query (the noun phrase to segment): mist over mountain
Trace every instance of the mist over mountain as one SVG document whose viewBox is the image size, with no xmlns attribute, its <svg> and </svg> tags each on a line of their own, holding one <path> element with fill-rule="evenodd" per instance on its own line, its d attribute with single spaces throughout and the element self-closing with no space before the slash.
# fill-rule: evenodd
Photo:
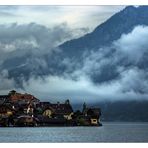
<svg viewBox="0 0 148 148">
<path fill-rule="evenodd" d="M 148 101 L 138 100 L 120 100 L 116 101 L 103 101 L 98 103 L 94 103 L 86 104 L 86 105 L 94 107 L 98 107 L 98 105 L 101 109 L 102 114 L 101 115 L 101 122 L 103 121 L 107 122 L 105 121 L 125 122 L 144 122 L 148 122 L 148 117 L 147 119 L 148 113 Z M 82 104 L 73 104 L 74 109 L 77 110 L 82 110 L 83 108 Z"/>
<path fill-rule="evenodd" d="M 123 100 L 125 101 L 130 100 L 148 100 L 148 61 L 147 57 L 148 53 L 148 6 L 141 6 L 137 7 L 129 6 L 114 15 L 106 21 L 97 27 L 90 33 L 86 27 L 75 30 L 71 30 L 69 26 L 65 24 L 61 24 L 52 28 L 48 28 L 42 25 L 34 23 L 21 25 L 17 24 L 0 25 L 0 79 L 3 85 L 0 86 L 0 92 L 4 94 L 8 92 L 11 89 L 16 89 L 19 91 L 23 91 L 31 93 L 44 100 L 63 100 L 63 98 L 70 98 L 72 103 L 80 102 L 80 103 L 85 101 L 89 103 L 106 101 L 110 100 L 114 101 Z M 77 32 L 87 35 L 80 37 L 76 36 Z"/>
<path fill-rule="evenodd" d="M 84 50 L 97 50 L 101 47 L 105 46 L 109 46 L 112 42 L 120 38 L 123 33 L 126 34 L 130 32 L 134 29 L 135 26 L 140 25 L 148 25 L 148 10 L 147 6 L 139 6 L 138 8 L 133 6 L 127 6 L 127 7 L 118 13 L 117 13 L 110 18 L 106 21 L 97 27 L 95 28 L 93 32 L 89 33 L 82 37 L 77 39 L 71 40 L 73 41 L 68 41 L 61 45 L 60 47 L 65 51 L 68 56 L 78 56 L 79 54 L 84 52 Z"/>
</svg>

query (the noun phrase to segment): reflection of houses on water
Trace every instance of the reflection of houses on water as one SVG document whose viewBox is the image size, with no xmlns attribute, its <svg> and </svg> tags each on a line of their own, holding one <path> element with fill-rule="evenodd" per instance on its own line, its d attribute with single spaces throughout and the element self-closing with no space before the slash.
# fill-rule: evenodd
<svg viewBox="0 0 148 148">
<path fill-rule="evenodd" d="M 85 103 L 84 103 L 82 112 L 78 110 L 74 112 L 69 100 L 67 100 L 63 103 L 58 102 L 53 104 L 54 103 L 46 102 L 42 102 L 31 94 L 26 94 L 17 93 L 17 92 L 13 90 L 11 91 L 10 91 L 8 95 L 1 95 L 0 98 L 0 126 L 84 126 L 97 125 L 95 126 L 101 125 L 100 122 L 101 110 L 98 108 L 91 108 L 87 107 Z"/>
</svg>

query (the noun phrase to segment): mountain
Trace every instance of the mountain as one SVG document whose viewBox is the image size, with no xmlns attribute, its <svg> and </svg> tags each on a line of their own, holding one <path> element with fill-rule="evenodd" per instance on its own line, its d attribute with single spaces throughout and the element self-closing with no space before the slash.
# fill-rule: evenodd
<svg viewBox="0 0 148 148">
<path fill-rule="evenodd" d="M 94 31 L 84 36 L 77 39 L 72 40 L 68 41 L 61 45 L 60 46 L 63 50 L 64 54 L 71 57 L 76 57 L 84 52 L 84 50 L 94 50 L 99 48 L 103 46 L 107 46 L 109 45 L 115 40 L 119 39 L 122 34 L 125 34 L 130 32 L 135 26 L 140 25 L 148 25 L 148 6 L 141 6 L 137 7 L 131 6 L 129 6 L 117 13 L 110 18 L 106 21 L 94 29 Z"/>
<path fill-rule="evenodd" d="M 141 45 L 138 50 L 140 51 L 141 49 L 141 53 L 139 52 L 134 51 L 135 46 L 134 48 L 133 46 L 133 51 L 128 51 L 130 52 L 125 55 L 121 52 L 118 54 L 119 49 L 113 49 L 111 45 L 112 45 L 114 41 L 116 41 L 121 38 L 122 35 L 130 33 L 134 30 L 135 27 L 142 25 L 147 26 L 148 24 L 148 6 L 141 6 L 137 7 L 131 6 L 129 6 L 117 13 L 110 18 L 106 21 L 97 27 L 90 33 L 87 34 L 80 38 L 68 41 L 58 47 L 62 50 L 62 55 L 60 56 L 64 59 L 65 57 L 77 62 L 78 63 L 83 63 L 86 68 L 86 64 L 84 64 L 85 60 L 86 54 L 90 56 L 94 51 L 94 54 L 99 57 L 96 57 L 94 55 L 95 59 L 95 68 L 91 68 L 89 75 L 94 83 L 98 83 L 98 84 L 102 83 L 111 82 L 109 81 L 120 79 L 121 75 L 120 71 L 118 71 L 118 67 L 123 67 L 125 69 L 131 69 L 131 67 L 135 67 L 138 69 L 147 70 L 148 68 L 148 59 L 146 58 L 148 54 L 148 53 L 145 46 Z M 132 62 L 137 60 L 136 54 L 138 55 L 143 54 L 143 56 L 136 62 Z M 132 54 L 132 52 L 134 52 L 132 59 L 129 58 L 128 54 Z M 143 51 L 141 48 L 145 48 L 146 51 Z M 142 92 L 144 90 L 138 90 L 138 92 Z M 131 45 L 123 45 L 125 46 L 129 46 L 130 49 Z M 101 59 L 99 59 L 100 57 L 101 53 L 102 55 Z M 102 64 L 100 68 L 100 63 Z M 106 47 L 108 48 L 110 49 L 106 49 Z M 104 62 L 104 64 L 101 63 Z M 114 60 L 117 59 L 116 61 Z"/>
<path fill-rule="evenodd" d="M 144 100 L 144 101 L 135 100 L 125 101 L 121 100 L 123 101 L 109 101 L 101 102 L 93 104 L 86 104 L 89 106 L 98 107 L 98 105 L 101 109 L 102 114 L 101 117 L 101 121 L 114 121 L 118 122 L 122 121 L 135 122 L 148 122 L 148 117 L 147 119 L 148 113 L 148 101 Z M 83 107 L 82 104 L 73 104 L 74 109 L 77 110 L 82 110 Z"/>
<path fill-rule="evenodd" d="M 86 52 L 89 56 L 91 55 L 90 59 L 94 60 L 94 58 L 91 54 L 93 50 L 97 56 L 95 60 L 95 69 L 89 68 L 89 72 L 87 71 L 94 83 L 102 83 L 110 81 L 114 79 L 118 79 L 120 77 L 120 73 L 117 68 L 119 67 L 123 67 L 127 69 L 130 67 L 135 66 L 139 68 L 144 70 L 148 68 L 148 61 L 147 57 L 148 53 L 145 52 L 144 55 L 137 64 L 134 63 L 129 60 L 128 61 L 128 57 L 119 57 L 116 53 L 117 49 L 109 49 L 101 51 L 100 50 L 101 47 L 109 47 L 114 41 L 120 39 L 121 35 L 126 34 L 132 31 L 136 26 L 141 25 L 148 25 L 148 6 L 141 6 L 137 7 L 129 6 L 114 15 L 106 21 L 97 27 L 92 32 L 85 35 L 79 38 L 68 41 L 58 46 L 60 52 L 53 52 L 52 54 L 46 50 L 44 44 L 48 44 L 46 43 L 43 38 L 39 38 L 39 43 L 40 41 L 43 49 L 45 50 L 41 53 L 42 49 L 38 50 L 37 46 L 33 45 L 34 39 L 31 43 L 31 47 L 26 46 L 23 50 L 19 50 L 9 55 L 4 56 L 10 57 L 2 61 L 0 65 L 0 71 L 8 70 L 9 78 L 14 78 L 20 86 L 22 79 L 28 80 L 32 76 L 37 76 L 56 75 L 60 76 L 66 73 L 70 74 L 79 68 L 79 70 L 88 65 L 86 61 L 83 56 Z M 101 63 L 105 59 L 107 62 L 107 59 L 111 59 L 111 62 L 108 62 L 100 67 L 99 63 Z M 35 29 L 42 30 L 43 27 L 38 25 Z M 97 59 L 102 52 L 104 56 L 100 59 Z M 34 32 L 31 30 L 33 26 L 29 25 L 29 29 Z M 44 27 L 45 37 L 47 36 L 46 31 Z M 113 62 L 115 58 L 119 59 L 115 62 Z M 65 60 L 67 62 L 65 65 Z M 111 69 L 111 72 L 108 70 Z"/>
<path fill-rule="evenodd" d="M 120 101 L 110 102 L 106 102 L 98 104 L 98 106 L 100 106 L 102 110 L 102 120 L 105 121 L 125 121 L 134 122 L 132 121 L 139 122 L 148 122 L 147 115 L 148 117 L 148 101 L 144 100 L 145 101 L 137 101 L 131 100 L 133 101 Z"/>
</svg>

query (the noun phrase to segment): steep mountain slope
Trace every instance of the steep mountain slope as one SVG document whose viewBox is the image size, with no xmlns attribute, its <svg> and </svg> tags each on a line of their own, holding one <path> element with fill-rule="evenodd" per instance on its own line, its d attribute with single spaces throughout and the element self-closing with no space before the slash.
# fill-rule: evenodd
<svg viewBox="0 0 148 148">
<path fill-rule="evenodd" d="M 116 40 L 124 33 L 129 33 L 135 26 L 140 25 L 148 25 L 148 7 L 146 6 L 141 6 L 137 8 L 133 6 L 129 6 L 125 8 L 125 9 L 114 15 L 109 19 L 105 22 L 100 25 L 92 32 L 80 38 L 65 42 L 65 43 L 60 46 L 60 48 L 62 48 L 64 52 L 64 54 L 66 54 L 71 57 L 72 56 L 77 56 L 86 50 L 91 50 L 100 48 L 102 46 L 107 46 L 112 43 L 112 41 Z"/>
</svg>

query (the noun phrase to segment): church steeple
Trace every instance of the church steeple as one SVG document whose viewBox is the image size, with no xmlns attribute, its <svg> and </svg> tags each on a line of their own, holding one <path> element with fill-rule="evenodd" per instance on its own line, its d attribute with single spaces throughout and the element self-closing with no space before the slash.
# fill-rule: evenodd
<svg viewBox="0 0 148 148">
<path fill-rule="evenodd" d="M 85 113 L 86 109 L 86 103 L 84 101 L 83 105 L 83 109 L 82 112 Z"/>
</svg>

